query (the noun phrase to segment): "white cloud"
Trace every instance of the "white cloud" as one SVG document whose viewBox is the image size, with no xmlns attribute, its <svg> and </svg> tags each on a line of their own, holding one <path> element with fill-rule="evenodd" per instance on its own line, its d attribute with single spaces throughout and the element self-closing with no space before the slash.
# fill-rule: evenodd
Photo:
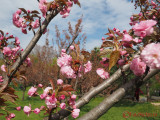
<svg viewBox="0 0 160 120">
<path fill-rule="evenodd" d="M 87 36 L 87 49 L 90 49 L 95 48 L 91 46 L 100 45 L 101 41 L 101 37 L 107 32 L 107 28 L 111 28 L 111 29 L 115 27 L 120 29 L 121 30 L 130 28 L 129 24 L 129 18 L 134 12 L 134 5 L 129 2 L 130 1 L 124 0 L 79 0 L 81 4 L 82 7 L 80 8 L 76 5 L 74 5 L 71 11 L 70 16 L 65 19 L 61 18 L 60 14 L 54 18 L 49 26 L 49 28 L 52 33 L 50 33 L 50 37 L 48 38 L 52 38 L 55 34 L 54 30 L 56 24 L 61 29 L 59 30 L 66 29 L 67 29 L 67 24 L 69 21 L 74 25 L 75 25 L 77 20 L 83 15 L 83 32 L 85 32 Z M 37 9 L 38 11 L 38 4 L 37 0 L 1 0 L 0 2 L 1 6 L 0 11 L 0 29 L 13 34 L 19 36 L 23 48 L 26 47 L 29 42 L 33 36 L 33 32 L 26 35 L 22 34 L 20 29 L 19 29 L 12 25 L 12 15 L 18 8 L 23 7 L 26 9 L 32 9 L 30 10 Z M 38 43 L 39 44 L 44 44 L 44 35 Z M 47 0 L 50 1 L 52 0 Z"/>
</svg>

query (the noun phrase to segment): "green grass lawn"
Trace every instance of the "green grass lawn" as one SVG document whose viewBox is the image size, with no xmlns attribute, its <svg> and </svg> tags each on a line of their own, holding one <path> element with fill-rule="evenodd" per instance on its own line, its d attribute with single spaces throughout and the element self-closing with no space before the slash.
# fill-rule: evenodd
<svg viewBox="0 0 160 120">
<path fill-rule="evenodd" d="M 137 103 L 126 100 L 122 100 L 113 107 L 105 114 L 98 120 L 125 120 L 125 118 L 123 118 L 123 113 L 127 111 L 131 113 L 132 115 L 126 120 L 160 120 L 160 107 L 154 106 L 149 103 Z M 15 113 L 16 115 L 16 117 L 12 120 L 42 120 L 44 117 L 44 112 L 42 112 L 38 115 L 31 113 L 29 117 L 28 116 L 24 114 L 23 110 L 19 111 L 16 111 L 15 107 L 20 106 L 20 105 L 23 106 L 31 104 L 32 109 L 38 108 L 42 105 L 45 105 L 44 100 L 41 100 L 37 97 L 28 97 L 27 92 L 25 95 L 25 99 L 24 101 L 20 100 L 22 99 L 22 91 L 17 91 L 17 95 L 19 96 L 19 100 L 15 102 L 18 104 L 17 105 L 9 104 L 8 105 L 9 108 L 8 109 L 9 111 Z M 104 98 L 102 97 L 97 97 L 93 99 L 92 99 L 90 103 L 81 108 L 80 116 L 81 116 L 86 113 L 101 102 Z M 147 113 L 145 112 L 150 113 L 157 113 L 157 116 L 155 117 L 139 117 L 133 116 L 135 112 L 136 114 L 141 113 Z M 5 117 L 2 117 L 1 115 L 0 120 L 5 120 Z M 69 120 L 73 120 L 73 118 L 69 117 Z M 41 92 L 43 91 L 38 91 Z"/>
</svg>

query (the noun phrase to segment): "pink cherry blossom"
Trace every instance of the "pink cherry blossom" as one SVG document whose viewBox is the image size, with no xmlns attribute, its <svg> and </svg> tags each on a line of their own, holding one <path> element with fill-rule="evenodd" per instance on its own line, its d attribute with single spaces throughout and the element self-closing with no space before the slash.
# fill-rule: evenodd
<svg viewBox="0 0 160 120">
<path fill-rule="evenodd" d="M 65 95 L 61 95 L 60 98 L 60 100 L 64 100 L 65 99 Z"/>
<path fill-rule="evenodd" d="M 92 64 L 89 60 L 86 64 L 84 64 L 85 69 L 84 67 L 84 73 L 86 73 L 90 71 L 91 71 L 92 67 Z"/>
<path fill-rule="evenodd" d="M 40 9 L 42 13 L 44 18 L 46 18 L 47 8 L 46 3 L 48 2 L 45 0 L 40 0 L 39 5 L 39 9 Z"/>
<path fill-rule="evenodd" d="M 65 74 L 67 78 L 76 78 L 75 71 L 70 67 L 72 66 L 62 66 L 60 70 L 60 71 L 64 76 Z"/>
<path fill-rule="evenodd" d="M 6 116 L 6 118 L 5 116 L 6 120 L 11 120 L 10 116 Z"/>
<path fill-rule="evenodd" d="M 6 66 L 4 65 L 2 65 L 1 68 L 2 71 L 6 72 Z"/>
<path fill-rule="evenodd" d="M 45 102 L 48 108 L 51 110 L 51 109 L 56 107 L 56 103 L 57 101 L 56 97 L 52 96 L 53 97 L 47 97 L 45 98 Z"/>
<path fill-rule="evenodd" d="M 121 59 L 118 61 L 119 66 L 120 65 L 121 66 L 125 65 L 125 60 Z"/>
<path fill-rule="evenodd" d="M 28 117 L 31 112 L 31 107 L 29 106 L 24 106 L 24 110 L 23 108 L 24 113 L 28 115 Z"/>
<path fill-rule="evenodd" d="M 128 51 L 122 50 L 120 51 L 120 55 L 125 55 L 127 52 Z"/>
<path fill-rule="evenodd" d="M 42 84 L 38 84 L 38 87 L 41 88 L 44 86 Z"/>
<path fill-rule="evenodd" d="M 27 32 L 26 28 L 21 28 L 22 33 L 27 34 Z"/>
<path fill-rule="evenodd" d="M 143 37 L 147 36 L 153 33 L 153 26 L 157 24 L 158 23 L 154 20 L 144 20 L 146 21 L 141 21 L 139 24 L 137 23 L 133 26 L 134 34 L 138 36 Z"/>
<path fill-rule="evenodd" d="M 72 96 L 71 94 L 71 99 L 74 100 L 76 100 L 76 95 L 74 93 Z"/>
<path fill-rule="evenodd" d="M 127 42 L 131 42 L 133 40 L 132 36 L 131 36 L 128 34 L 124 34 L 122 40 L 122 41 Z"/>
<path fill-rule="evenodd" d="M 0 76 L 0 82 L 3 82 L 3 78 L 4 77 Z"/>
<path fill-rule="evenodd" d="M 20 111 L 21 110 L 21 106 L 15 108 L 17 109 L 15 110 Z"/>
<path fill-rule="evenodd" d="M 109 65 L 109 59 L 104 57 L 105 58 L 101 58 L 103 59 L 99 62 L 106 67 L 110 66 Z"/>
<path fill-rule="evenodd" d="M 74 46 L 72 44 L 70 47 L 71 50 L 74 50 Z"/>
<path fill-rule="evenodd" d="M 139 39 L 137 37 L 132 40 L 136 43 L 141 43 L 142 41 L 143 40 Z"/>
<path fill-rule="evenodd" d="M 58 79 L 57 81 L 57 85 L 62 85 L 63 84 L 63 80 L 62 79 Z"/>
<path fill-rule="evenodd" d="M 10 47 L 4 47 L 3 50 L 3 54 L 9 56 L 11 56 L 12 51 L 11 51 Z"/>
<path fill-rule="evenodd" d="M 40 113 L 40 109 L 39 108 L 35 108 L 33 112 L 36 114 L 39 114 Z"/>
<path fill-rule="evenodd" d="M 12 118 L 16 117 L 15 116 L 15 114 L 14 113 L 10 113 L 9 117 Z"/>
<path fill-rule="evenodd" d="M 140 55 L 141 58 L 144 63 L 152 69 L 160 69 L 160 43 L 155 44 L 157 43 L 151 43 L 147 45 L 146 45 L 144 49 L 142 51 Z"/>
<path fill-rule="evenodd" d="M 35 29 L 39 27 L 39 19 L 36 19 L 34 23 L 33 21 L 31 25 L 33 29 Z"/>
<path fill-rule="evenodd" d="M 26 66 L 31 66 L 31 60 L 28 56 L 25 61 L 25 63 L 28 65 Z"/>
<path fill-rule="evenodd" d="M 61 109 L 65 109 L 66 108 L 66 104 L 65 103 L 61 103 L 60 106 Z"/>
<path fill-rule="evenodd" d="M 38 88 L 32 87 L 31 87 L 28 92 L 28 95 L 31 96 L 32 96 L 36 93 L 37 89 Z"/>
<path fill-rule="evenodd" d="M 63 55 L 57 59 L 57 64 L 59 67 L 66 66 L 71 64 L 72 58 L 71 56 L 66 54 L 67 53 L 63 53 Z"/>
<path fill-rule="evenodd" d="M 143 75 L 146 69 L 146 64 L 143 62 L 142 62 L 140 58 L 134 58 L 131 63 L 130 68 L 136 76 L 140 76 Z"/>
<path fill-rule="evenodd" d="M 98 68 L 96 71 L 99 76 L 103 79 L 105 79 L 109 78 L 109 73 L 108 72 L 104 72 L 106 71 L 102 68 Z"/>
<path fill-rule="evenodd" d="M 66 49 L 62 49 L 61 52 L 66 53 Z"/>
<path fill-rule="evenodd" d="M 22 26 L 22 22 L 20 21 L 19 20 L 20 17 L 19 14 L 15 13 L 14 12 L 12 20 L 14 25 L 19 28 Z"/>
<path fill-rule="evenodd" d="M 105 41 L 105 39 L 106 38 L 102 37 L 102 41 Z"/>
<path fill-rule="evenodd" d="M 73 118 L 77 118 L 79 115 L 80 109 L 74 109 L 72 112 L 72 116 Z"/>
<path fill-rule="evenodd" d="M 20 44 L 19 38 L 17 37 L 15 37 L 15 44 L 18 45 Z"/>
<path fill-rule="evenodd" d="M 44 106 L 42 106 L 41 105 L 40 110 L 42 110 L 46 107 Z"/>
</svg>

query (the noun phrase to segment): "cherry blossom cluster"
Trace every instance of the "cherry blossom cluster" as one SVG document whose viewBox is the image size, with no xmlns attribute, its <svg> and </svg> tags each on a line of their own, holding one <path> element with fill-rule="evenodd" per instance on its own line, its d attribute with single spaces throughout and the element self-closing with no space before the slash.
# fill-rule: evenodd
<svg viewBox="0 0 160 120">
<path fill-rule="evenodd" d="M 4 35 L 3 31 L 0 35 L 0 39 L 1 51 L 3 53 L 3 57 L 5 60 L 4 62 L 6 63 L 1 65 L 1 69 L 3 72 L 7 72 L 7 67 L 8 67 L 13 64 L 21 53 L 22 50 L 23 52 L 23 49 L 21 49 L 20 44 L 19 38 L 17 37 L 12 36 L 14 35 L 9 35 L 9 33 L 7 33 Z M 30 66 L 31 64 L 30 58 L 28 56 L 24 62 L 27 66 Z M 14 42 L 13 40 L 11 41 L 8 40 L 10 39 L 14 39 Z M 1 76 L 1 78 L 1 83 L 3 80 Z M 12 44 L 9 44 L 9 42 L 12 42 Z"/>
<path fill-rule="evenodd" d="M 13 14 L 13 23 L 16 27 L 21 28 L 22 33 L 27 34 L 27 27 L 28 29 L 29 30 L 38 28 L 40 24 L 39 19 L 40 21 L 40 17 L 36 14 L 39 14 L 38 11 L 33 10 L 35 11 L 26 10 L 23 8 L 19 9 Z"/>
<path fill-rule="evenodd" d="M 44 18 L 46 18 L 47 11 L 51 9 L 58 8 L 60 5 L 54 1 L 50 2 L 47 2 L 47 0 L 40 0 L 39 3 L 39 9 L 40 9 L 42 13 Z M 66 3 L 66 4 L 60 12 L 60 15 L 62 15 L 62 18 L 67 18 L 65 17 L 69 16 L 70 10 L 71 12 L 71 8 L 73 5 L 73 3 L 76 4 L 78 3 L 78 0 L 68 0 Z M 48 5 L 50 5 L 50 8 L 48 8 Z"/>
<path fill-rule="evenodd" d="M 122 66 L 130 61 L 131 55 L 133 52 L 126 51 L 129 50 L 127 49 L 134 50 L 134 46 L 133 48 L 134 44 L 135 46 L 139 44 L 143 45 L 143 42 L 142 42 L 147 36 L 151 36 L 154 30 L 154 26 L 156 26 L 157 22 L 158 21 L 154 20 L 150 19 L 152 20 L 144 20 L 139 22 L 136 21 L 129 33 L 125 29 L 122 34 L 121 32 L 120 34 L 120 30 L 115 28 L 113 30 L 109 30 L 109 33 L 105 34 L 109 36 L 108 38 L 103 38 L 102 36 L 102 40 L 103 42 L 101 51 L 103 51 L 103 47 L 105 47 L 111 45 L 115 48 L 112 49 L 115 50 L 119 51 L 120 56 L 118 61 L 116 62 L 121 66 Z M 158 43 L 150 43 L 143 49 L 140 55 L 140 58 L 135 58 L 132 60 L 130 68 L 136 76 L 140 76 L 144 74 L 146 69 L 146 65 L 152 69 L 160 69 L 160 56 L 158 51 L 159 51 L 160 44 Z M 98 68 L 96 72 L 102 79 L 106 79 L 109 77 L 109 73 L 107 72 L 102 68 Z M 102 61 L 99 62 L 107 68 L 109 65 L 109 59 L 107 58 L 102 58 Z M 143 14 L 139 14 L 140 17 Z M 108 41 L 108 39 L 114 41 Z"/>
<path fill-rule="evenodd" d="M 70 55 L 66 54 L 66 50 L 64 49 L 62 49 L 61 54 L 61 55 L 57 60 L 57 65 L 61 68 L 60 71 L 60 72 L 68 78 L 76 78 L 77 76 L 80 77 L 83 75 L 81 74 L 85 74 L 89 72 L 89 70 L 90 72 L 92 68 L 92 64 L 89 60 L 86 64 L 82 64 L 78 61 L 75 61 Z M 74 67 L 73 63 L 78 64 L 79 64 L 78 69 L 77 66 Z M 73 50 L 74 50 L 74 46 L 70 46 L 70 49 Z"/>
<path fill-rule="evenodd" d="M 39 111 L 45 110 L 48 114 L 53 109 L 57 109 L 59 106 L 59 108 L 68 110 L 67 107 L 68 106 L 69 106 L 73 109 L 72 113 L 72 117 L 75 118 L 77 118 L 79 115 L 80 110 L 76 108 L 75 104 L 76 96 L 76 95 L 71 93 L 70 91 L 72 91 L 71 85 L 64 85 L 62 79 L 58 79 L 57 82 L 57 88 L 55 89 L 52 88 L 54 87 L 48 87 L 44 88 L 42 84 L 39 84 L 38 87 L 32 87 L 28 90 L 28 94 L 30 97 L 33 96 L 38 96 L 38 94 L 43 101 L 44 98 L 46 106 L 42 106 L 39 108 L 32 109 L 31 106 L 32 105 L 26 106 L 24 106 L 23 110 L 25 114 L 29 116 L 33 111 L 35 114 L 39 114 L 41 112 Z M 43 89 L 43 93 L 40 95 L 39 95 L 37 91 L 39 87 Z M 21 106 L 20 106 L 16 108 L 18 112 L 19 111 L 21 110 Z"/>
</svg>

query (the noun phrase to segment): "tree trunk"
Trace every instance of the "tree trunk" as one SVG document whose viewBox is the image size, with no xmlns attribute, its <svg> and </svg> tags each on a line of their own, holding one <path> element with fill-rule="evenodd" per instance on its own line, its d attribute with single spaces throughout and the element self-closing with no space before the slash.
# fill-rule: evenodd
<svg viewBox="0 0 160 120">
<path fill-rule="evenodd" d="M 150 99 L 150 95 L 149 86 L 149 82 L 147 82 L 146 85 L 146 93 L 147 97 L 147 101 L 148 103 Z"/>
</svg>

